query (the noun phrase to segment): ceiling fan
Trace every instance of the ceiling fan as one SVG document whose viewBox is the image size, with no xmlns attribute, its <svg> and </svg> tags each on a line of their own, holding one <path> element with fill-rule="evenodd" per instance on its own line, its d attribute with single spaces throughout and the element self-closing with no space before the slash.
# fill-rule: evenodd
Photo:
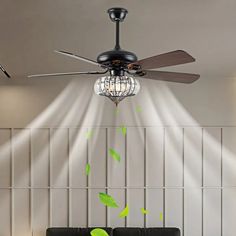
<svg viewBox="0 0 236 236">
<path fill-rule="evenodd" d="M 194 62 L 194 58 L 186 52 L 182 50 L 178 50 L 150 57 L 140 60 L 137 57 L 134 53 L 127 51 L 121 49 L 119 41 L 120 22 L 123 22 L 128 12 L 125 8 L 111 8 L 107 10 L 112 22 L 115 22 L 116 26 L 116 41 L 114 49 L 99 54 L 96 61 L 68 52 L 59 50 L 54 52 L 95 65 L 101 68 L 101 71 L 76 72 L 44 74 L 29 75 L 30 78 L 35 77 L 60 76 L 73 75 L 104 75 L 95 82 L 94 89 L 96 94 L 108 97 L 117 105 L 122 100 L 126 97 L 136 95 L 140 89 L 140 85 L 136 77 L 139 77 L 148 79 L 182 83 L 191 83 L 199 79 L 200 75 L 195 74 L 172 72 L 158 71 L 150 70 L 154 69 L 171 66 Z"/>
<path fill-rule="evenodd" d="M 0 64 L 0 70 L 4 73 L 7 78 L 12 78 L 10 76 L 3 66 Z"/>
</svg>

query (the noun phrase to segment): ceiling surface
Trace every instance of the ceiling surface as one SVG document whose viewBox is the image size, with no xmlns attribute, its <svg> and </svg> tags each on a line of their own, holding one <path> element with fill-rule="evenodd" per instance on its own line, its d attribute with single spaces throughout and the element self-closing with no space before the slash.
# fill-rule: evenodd
<svg viewBox="0 0 236 236">
<path fill-rule="evenodd" d="M 14 78 L 24 78 L 27 74 L 78 71 L 97 68 L 76 60 L 55 54 L 53 50 L 57 49 L 70 51 L 95 60 L 100 52 L 114 48 L 114 26 L 105 10 L 115 6 L 128 8 L 129 13 L 121 28 L 121 45 L 124 49 L 135 52 L 140 59 L 154 55 L 178 49 L 183 49 L 190 53 L 198 61 L 195 63 L 163 69 L 175 71 L 199 73 L 202 78 L 232 78 L 236 76 L 236 0 L 207 0 L 203 1 L 183 0 L 150 0 L 146 1 L 138 0 L 115 1 L 111 0 L 84 1 L 80 0 L 42 0 L 38 1 L 26 0 L 15 1 L 11 0 L 0 0 L 0 25 L 1 29 L 0 40 L 0 62 Z"/>
</svg>

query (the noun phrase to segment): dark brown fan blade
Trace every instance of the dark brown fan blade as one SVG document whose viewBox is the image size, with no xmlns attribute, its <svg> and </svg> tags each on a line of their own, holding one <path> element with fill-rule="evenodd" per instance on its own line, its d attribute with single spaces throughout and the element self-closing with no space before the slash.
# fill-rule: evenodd
<svg viewBox="0 0 236 236">
<path fill-rule="evenodd" d="M 0 65 L 0 69 L 8 78 L 12 78 L 11 77 L 1 64 Z"/>
<path fill-rule="evenodd" d="M 59 76 L 63 76 L 72 75 L 70 76 L 79 75 L 98 75 L 107 73 L 107 69 L 106 71 L 98 71 L 82 72 L 73 72 L 57 73 L 41 74 L 30 75 L 26 76 L 29 78 L 44 77 Z"/>
<path fill-rule="evenodd" d="M 107 67 L 95 61 L 81 56 L 68 52 L 59 50 L 55 50 L 54 52 L 56 52 L 56 53 L 64 55 L 75 59 L 90 63 L 91 64 L 106 68 Z"/>
<path fill-rule="evenodd" d="M 190 55 L 186 52 L 182 50 L 177 50 L 175 51 L 174 51 L 147 58 L 143 59 L 133 63 L 129 64 L 128 67 L 130 70 L 135 65 L 140 65 L 141 67 L 141 69 L 154 69 L 158 68 L 171 66 L 188 63 L 193 62 L 196 60 Z"/>
<path fill-rule="evenodd" d="M 199 76 L 201 75 L 195 74 L 184 73 L 174 72 L 157 71 L 153 71 L 145 70 L 146 71 L 142 71 L 146 74 L 142 76 L 144 78 L 156 80 L 167 81 L 171 82 L 184 83 L 192 83 L 201 77 Z"/>
</svg>

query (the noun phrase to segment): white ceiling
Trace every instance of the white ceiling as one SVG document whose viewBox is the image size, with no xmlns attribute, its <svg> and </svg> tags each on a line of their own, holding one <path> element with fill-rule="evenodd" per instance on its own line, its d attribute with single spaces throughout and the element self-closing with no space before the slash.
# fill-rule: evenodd
<svg viewBox="0 0 236 236">
<path fill-rule="evenodd" d="M 157 54 L 178 49 L 184 49 L 196 58 L 197 62 L 173 68 L 164 68 L 169 70 L 200 73 L 202 78 L 223 78 L 236 76 L 236 0 L 177 0 L 147 0 L 127 0 L 123 1 L 113 0 L 55 0 L 42 0 L 38 1 L 28 0 L 0 0 L 0 61 L 15 78 L 21 78 L 33 73 L 41 73 L 75 71 L 81 71 L 95 68 L 84 63 L 53 53 L 54 48 L 74 52 L 95 60 L 98 53 L 112 48 L 114 43 L 114 24 L 110 21 L 106 11 L 109 7 L 118 6 L 127 8 L 129 12 L 124 24 L 121 25 L 122 35 L 121 44 L 124 49 L 135 52 L 140 59 Z"/>
</svg>

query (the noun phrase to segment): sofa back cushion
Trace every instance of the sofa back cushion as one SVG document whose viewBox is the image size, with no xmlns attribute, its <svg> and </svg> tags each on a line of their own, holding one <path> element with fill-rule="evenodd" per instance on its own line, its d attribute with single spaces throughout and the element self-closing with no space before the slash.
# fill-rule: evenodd
<svg viewBox="0 0 236 236">
<path fill-rule="evenodd" d="M 81 228 L 77 228 L 67 227 L 69 228 L 63 227 L 54 227 L 52 228 L 48 228 L 46 234 L 46 236 L 91 236 L 90 233 L 94 228 L 95 227 Z M 103 229 L 110 235 L 111 235 L 112 228 L 108 228 L 100 227 Z"/>
<path fill-rule="evenodd" d="M 113 236 L 180 236 L 180 230 L 177 228 L 165 227 L 167 228 L 141 228 L 124 227 L 120 228 L 114 228 L 113 231 Z"/>
</svg>

